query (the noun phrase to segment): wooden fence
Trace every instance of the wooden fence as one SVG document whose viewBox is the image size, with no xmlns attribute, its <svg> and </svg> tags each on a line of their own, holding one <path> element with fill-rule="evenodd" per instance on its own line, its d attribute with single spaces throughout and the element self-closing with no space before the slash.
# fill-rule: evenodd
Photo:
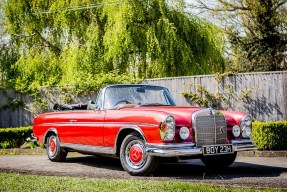
<svg viewBox="0 0 287 192">
<path fill-rule="evenodd" d="M 143 83 L 155 85 L 160 85 L 168 88 L 175 99 L 178 105 L 197 105 L 193 101 L 187 100 L 180 92 L 186 91 L 197 92 L 198 87 L 189 85 L 200 85 L 204 87 L 211 93 L 224 93 L 227 95 L 228 103 L 228 110 L 232 110 L 245 111 L 252 115 L 254 119 L 261 121 L 266 121 L 287 120 L 287 71 L 280 71 L 282 72 L 250 73 L 225 76 L 222 81 L 218 81 L 214 75 L 184 77 L 149 79 L 144 80 Z M 27 107 L 18 108 L 14 110 L 6 109 L 2 108 L 14 99 L 22 100 L 29 105 L 33 100 L 27 96 L 16 93 L 12 90 L 0 90 L 0 128 L 9 127 L 14 127 L 31 125 L 33 120 L 34 115 L 25 109 L 27 109 Z M 57 93 L 49 99 L 48 103 L 50 108 L 51 108 L 57 97 Z M 252 90 L 243 100 L 239 98 L 242 93 Z M 82 99 L 77 98 L 76 102 L 79 101 L 86 102 L 89 98 L 90 97 L 80 98 Z M 228 91 L 233 93 L 231 98 L 228 95 Z M 51 94 L 46 94 L 45 100 L 50 95 Z M 94 98 L 96 97 L 94 93 L 90 98 Z"/>
<path fill-rule="evenodd" d="M 29 111 L 25 110 L 25 107 L 16 107 L 15 109 L 11 109 L 13 102 L 17 101 L 25 101 L 25 103 L 30 103 L 32 99 L 28 97 L 28 96 L 17 93 L 11 89 L 3 90 L 0 89 L 0 128 L 12 127 L 27 126 L 32 124 L 33 116 Z"/>
<path fill-rule="evenodd" d="M 287 71 L 282 71 L 278 72 L 248 73 L 225 76 L 219 83 L 215 75 L 182 77 L 168 78 L 154 79 L 146 79 L 144 83 L 163 86 L 168 88 L 175 99 L 178 105 L 196 105 L 195 103 L 186 99 L 180 92 L 186 91 L 197 92 L 197 86 L 189 86 L 195 84 L 203 86 L 211 93 L 226 93 L 227 95 L 228 90 L 232 92 L 234 96 L 227 98 L 229 99 L 228 110 L 247 111 L 256 120 L 265 121 L 287 120 Z M 243 94 L 249 91 L 251 92 L 243 99 L 238 98 Z"/>
<path fill-rule="evenodd" d="M 33 99 L 27 95 L 20 94 L 10 89 L 4 90 L 0 90 L 0 128 L 12 127 L 27 126 L 32 125 L 35 115 L 39 114 L 41 110 L 37 110 L 39 106 L 34 106 L 40 103 L 33 103 Z M 49 88 L 47 87 L 42 87 L 42 91 L 40 95 L 40 98 L 45 100 L 45 107 L 47 103 L 48 111 L 52 111 L 55 103 L 62 103 L 63 99 L 59 92 L 60 89 L 56 87 Z M 73 103 L 87 103 L 91 99 L 95 100 L 97 93 L 92 94 L 88 96 L 80 98 L 75 96 L 70 93 L 65 92 L 65 96 L 69 95 L 69 97 Z M 17 107 L 13 110 L 13 102 L 17 101 L 24 102 L 25 106 L 23 107 Z M 7 105 L 10 106 L 8 109 Z"/>
</svg>

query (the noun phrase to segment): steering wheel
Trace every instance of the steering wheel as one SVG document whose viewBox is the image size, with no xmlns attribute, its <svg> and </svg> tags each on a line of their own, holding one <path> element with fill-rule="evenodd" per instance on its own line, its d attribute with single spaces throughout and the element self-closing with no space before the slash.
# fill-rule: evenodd
<svg viewBox="0 0 287 192">
<path fill-rule="evenodd" d="M 126 100 L 120 100 L 122 101 L 118 101 L 114 106 L 115 107 L 120 104 L 123 103 L 127 104 L 131 104 L 132 103 Z"/>
</svg>

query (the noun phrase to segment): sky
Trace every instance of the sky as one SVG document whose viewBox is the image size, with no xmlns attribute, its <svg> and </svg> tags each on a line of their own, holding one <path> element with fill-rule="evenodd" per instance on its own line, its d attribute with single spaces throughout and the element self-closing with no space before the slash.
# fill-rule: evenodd
<svg viewBox="0 0 287 192">
<path fill-rule="evenodd" d="M 211 16 L 210 13 L 205 12 L 201 12 L 203 11 L 195 8 L 187 8 L 187 12 L 189 12 L 201 18 L 207 19 L 209 21 L 219 26 L 220 25 L 220 21 L 216 20 L 216 18 Z M 199 4 L 195 1 L 197 0 L 186 0 L 184 1 L 188 4 L 186 5 L 196 5 Z M 213 5 L 216 4 L 216 0 L 201 0 L 204 2 L 209 5 Z"/>
</svg>

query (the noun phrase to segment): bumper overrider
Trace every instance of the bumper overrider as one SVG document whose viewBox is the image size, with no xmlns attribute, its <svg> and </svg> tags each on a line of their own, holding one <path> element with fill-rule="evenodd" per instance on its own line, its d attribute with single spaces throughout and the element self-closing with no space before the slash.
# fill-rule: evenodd
<svg viewBox="0 0 287 192">
<path fill-rule="evenodd" d="M 173 143 L 161 144 L 147 143 L 145 144 L 146 150 L 146 154 L 148 155 L 165 157 L 184 156 L 202 155 L 203 153 L 202 148 L 196 147 L 195 143 Z M 241 151 L 257 150 L 256 149 L 256 145 L 255 145 L 253 140 L 247 139 L 249 140 L 233 140 L 231 141 L 232 147 L 234 152 Z"/>
</svg>

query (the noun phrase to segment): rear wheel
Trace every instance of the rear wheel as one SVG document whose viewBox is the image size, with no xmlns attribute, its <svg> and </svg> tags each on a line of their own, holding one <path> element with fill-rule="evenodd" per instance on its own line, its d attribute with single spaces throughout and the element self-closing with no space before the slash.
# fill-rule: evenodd
<svg viewBox="0 0 287 192">
<path fill-rule="evenodd" d="M 120 150 L 120 157 L 121 163 L 124 169 L 131 175 L 138 176 L 143 175 L 147 175 L 153 172 L 157 168 L 159 164 L 159 160 L 157 157 L 151 156 L 146 155 L 145 151 L 144 140 L 135 135 L 129 134 L 123 141 Z"/>
<path fill-rule="evenodd" d="M 206 167 L 213 169 L 225 168 L 229 166 L 235 161 L 237 154 L 237 152 L 236 152 L 232 154 L 219 155 L 217 156 L 204 156 L 201 158 L 202 162 L 206 165 Z"/>
<path fill-rule="evenodd" d="M 48 157 L 51 161 L 56 162 L 64 161 L 66 159 L 67 153 L 64 149 L 60 147 L 60 143 L 58 138 L 55 134 L 51 134 L 47 139 L 47 144 L 46 146 Z"/>
</svg>

